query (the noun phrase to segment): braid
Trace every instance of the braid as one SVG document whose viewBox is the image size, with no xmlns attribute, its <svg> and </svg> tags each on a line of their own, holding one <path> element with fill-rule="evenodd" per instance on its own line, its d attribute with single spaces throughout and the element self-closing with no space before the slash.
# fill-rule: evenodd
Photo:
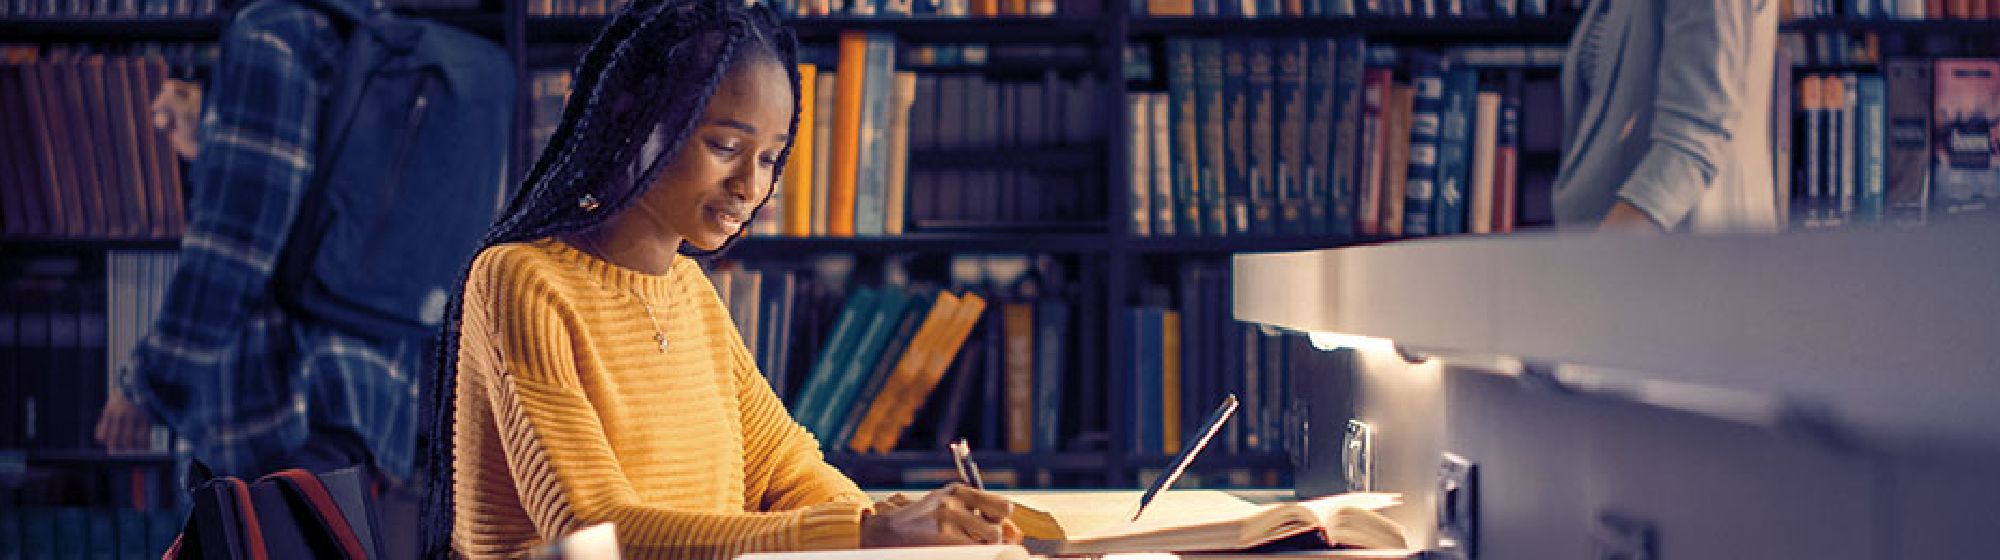
<svg viewBox="0 0 2000 560">
<path fill-rule="evenodd" d="M 783 66 L 791 83 L 794 110 L 788 132 L 795 139 L 800 105 L 796 39 L 768 6 L 743 7 L 740 0 L 633 0 L 607 21 L 578 61 L 573 92 L 555 132 L 506 209 L 482 241 L 482 248 L 593 230 L 644 194 L 689 136 L 726 73 L 741 61 L 772 60 Z M 453 455 L 459 323 L 463 315 L 462 287 L 470 272 L 470 265 L 460 275 L 460 290 L 451 302 L 439 340 L 426 417 L 426 493 L 422 517 L 422 558 L 450 557 L 453 518 Z M 596 196 L 600 205 L 593 210 L 579 207 L 580 196 Z M 791 151 L 788 143 L 775 163 L 783 170 Z M 709 255 L 684 244 L 679 251 L 692 257 Z M 749 225 L 748 221 L 717 252 L 727 248 Z"/>
</svg>

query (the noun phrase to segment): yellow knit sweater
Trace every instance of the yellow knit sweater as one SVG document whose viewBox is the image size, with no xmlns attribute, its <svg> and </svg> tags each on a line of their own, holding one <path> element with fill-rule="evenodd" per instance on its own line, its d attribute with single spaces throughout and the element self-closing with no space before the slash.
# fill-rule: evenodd
<svg viewBox="0 0 2000 560">
<path fill-rule="evenodd" d="M 612 265 L 557 241 L 542 241 L 491 247 L 476 257 L 467 284 L 459 355 L 455 445 L 455 550 L 470 558 L 517 557 L 578 528 L 610 520 L 627 558 L 726 558 L 745 551 L 855 548 L 867 497 L 848 479 L 825 462 L 813 437 L 792 419 L 757 370 L 710 282 L 690 259 L 680 258 L 666 275 L 653 276 Z M 641 298 L 651 304 L 669 349 L 662 353 Z"/>
</svg>

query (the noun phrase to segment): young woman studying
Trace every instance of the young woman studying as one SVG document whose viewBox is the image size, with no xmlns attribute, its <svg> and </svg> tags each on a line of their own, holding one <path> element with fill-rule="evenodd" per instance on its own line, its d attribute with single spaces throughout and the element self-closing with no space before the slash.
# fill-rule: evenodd
<svg viewBox="0 0 2000 560">
<path fill-rule="evenodd" d="M 791 146 L 799 102 L 795 39 L 768 8 L 742 8 L 740 0 L 637 0 L 612 18 L 583 55 L 561 125 L 469 269 L 453 329 L 445 331 L 434 397 L 425 557 L 518 557 L 589 524 L 611 521 L 628 558 L 727 558 L 743 552 L 1015 541 L 1007 499 L 956 484 L 921 497 L 872 504 L 849 479 L 825 462 L 813 437 L 794 421 L 758 371 L 714 289 L 690 257 L 722 250 L 738 237 L 771 192 Z"/>
</svg>

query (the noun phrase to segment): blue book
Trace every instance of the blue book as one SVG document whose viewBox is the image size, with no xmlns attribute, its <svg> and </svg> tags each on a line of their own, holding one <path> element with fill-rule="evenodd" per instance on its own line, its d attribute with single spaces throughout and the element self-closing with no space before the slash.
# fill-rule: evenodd
<svg viewBox="0 0 2000 560">
<path fill-rule="evenodd" d="M 1224 86 L 1224 49 L 1221 39 L 1203 39 L 1196 42 L 1195 66 L 1196 125 L 1199 130 L 1198 146 L 1199 156 L 1198 160 L 1199 198 L 1187 197 L 1182 200 L 1183 204 L 1196 204 L 1198 225 L 1192 227 L 1182 224 L 1182 229 L 1191 235 L 1196 232 L 1208 236 L 1221 236 L 1227 232 L 1224 205 L 1226 144 Z"/>
<path fill-rule="evenodd" d="M 815 425 L 826 403 L 841 368 L 845 364 L 866 322 L 873 316 L 877 303 L 878 293 L 871 287 L 859 287 L 851 293 L 828 335 L 826 343 L 821 349 L 792 409 L 793 417 L 809 429 Z"/>
<path fill-rule="evenodd" d="M 1881 222 L 1884 216 L 1885 202 L 1887 153 L 1886 146 L 1886 96 L 1884 79 L 1879 75 L 1862 75 L 1857 78 L 1857 118 L 1858 128 L 1856 138 L 1858 195 L 1854 220 L 1860 223 L 1872 224 Z"/>
<path fill-rule="evenodd" d="M 1250 191 L 1253 174 L 1249 154 L 1252 147 L 1249 123 L 1250 117 L 1249 65 L 1250 41 L 1246 39 L 1228 39 L 1222 51 L 1221 97 L 1223 106 L 1222 119 L 1224 156 L 1221 165 L 1223 176 L 1218 198 L 1209 209 L 1209 222 L 1203 225 L 1205 231 L 1212 229 L 1218 236 L 1248 233 Z"/>
<path fill-rule="evenodd" d="M 885 234 L 889 155 L 887 149 L 894 74 L 894 37 L 885 33 L 870 32 L 868 36 L 865 58 L 866 69 L 862 97 L 857 162 L 857 179 L 855 184 L 854 231 L 857 236 L 879 236 Z"/>
<path fill-rule="evenodd" d="M 1356 0 L 1325 0 L 1327 3 L 1322 14 L 1315 14 L 1337 17 L 1351 17 L 1357 15 L 1356 10 Z"/>
<path fill-rule="evenodd" d="M 900 315 L 896 317 L 880 351 L 873 360 L 865 360 L 857 354 L 854 365 L 861 373 L 843 381 L 859 378 L 858 387 L 844 398 L 837 396 L 825 419 L 833 422 L 829 431 L 834 434 L 830 441 L 822 442 L 827 449 L 842 449 L 853 437 L 854 433 L 890 377 L 919 327 L 924 321 L 934 302 L 935 291 L 919 291 L 910 295 Z"/>
<path fill-rule="evenodd" d="M 1305 199 L 1307 231 L 1315 235 L 1327 235 L 1335 229 L 1329 199 L 1336 124 L 1337 116 L 1335 78 L 1338 68 L 1338 40 L 1330 38 L 1313 38 L 1305 40 L 1307 51 L 1302 60 L 1305 68 L 1304 115 L 1296 119 L 1305 121 L 1302 171 L 1298 176 Z M 1185 340 L 1204 340 L 1199 337 Z"/>
<path fill-rule="evenodd" d="M 1439 149 L 1438 145 L 1444 98 L 1444 82 L 1445 60 L 1434 53 L 1413 50 L 1408 57 L 1412 83 L 1415 93 L 1413 111 L 1411 118 L 1404 206 L 1404 234 L 1412 237 L 1438 234 L 1435 223 L 1436 173 Z"/>
<path fill-rule="evenodd" d="M 897 328 L 910 298 L 903 290 L 893 287 L 884 287 L 879 293 L 875 310 L 864 324 L 845 363 L 840 365 L 827 393 L 826 400 L 815 410 L 817 417 L 810 426 L 815 434 L 826 440 L 821 443 L 830 444 L 861 386 L 865 385 L 890 336 Z"/>
<path fill-rule="evenodd" d="M 1184 39 L 1169 39 L 1167 46 L 1167 66 L 1171 152 L 1171 172 L 1173 196 L 1169 197 L 1168 216 L 1155 216 L 1162 223 L 1172 221 L 1176 235 L 1189 236 L 1199 235 L 1200 213 L 1200 129 L 1197 123 L 1199 111 L 1196 99 L 1196 42 Z"/>
<path fill-rule="evenodd" d="M 1274 51 L 1275 43 L 1269 39 L 1252 38 L 1244 40 L 1246 75 L 1244 119 L 1248 204 L 1250 214 L 1248 231 L 1260 235 L 1276 234 L 1281 228 L 1280 202 L 1276 176 L 1282 156 L 1276 144 L 1277 135 Z"/>
<path fill-rule="evenodd" d="M 1034 317 L 1036 324 L 1035 356 L 1034 409 L 1036 417 L 1034 421 L 1034 449 L 1039 452 L 1056 452 L 1061 450 L 1060 427 L 1066 347 L 1065 343 L 1070 335 L 1069 320 L 1069 307 L 1065 301 L 1055 298 L 1045 298 L 1038 302 Z"/>
<path fill-rule="evenodd" d="M 1478 93 L 1478 72 L 1471 67 L 1457 66 L 1447 72 L 1445 99 L 1441 134 L 1439 142 L 1436 207 L 1436 234 L 1456 234 L 1465 232 L 1467 191 L 1470 179 L 1469 175 L 1473 103 Z"/>
<path fill-rule="evenodd" d="M 1302 235 L 1317 230 L 1308 209 L 1320 200 L 1307 192 L 1304 177 L 1307 166 L 1306 128 L 1309 121 L 1306 59 L 1309 49 L 1304 38 L 1286 38 L 1277 40 L 1275 85 L 1273 91 L 1274 121 L 1277 150 L 1275 182 L 1279 207 L 1280 232 L 1290 235 Z"/>
<path fill-rule="evenodd" d="M 1131 430 L 1130 448 L 1135 455 L 1156 454 L 1163 451 L 1161 422 L 1163 413 L 1161 367 L 1164 309 L 1149 306 L 1129 309 L 1129 319 L 1132 323 L 1131 356 L 1128 377 L 1133 405 L 1128 413 Z"/>
<path fill-rule="evenodd" d="M 990 397 L 982 400 L 981 435 L 978 443 L 982 449 L 995 450 L 1005 450 L 1004 436 L 1005 414 L 1004 400 L 999 396 L 1004 394 L 1005 360 L 1005 338 L 1002 323 L 1003 313 L 987 313 L 982 321 L 984 348 L 984 362 L 980 370 L 982 386 L 984 390 L 981 394 Z"/>
<path fill-rule="evenodd" d="M 1821 107 L 1821 93 L 1822 75 L 1808 75 L 1803 77 L 1798 85 L 1799 102 L 1796 106 L 1800 125 L 1795 127 L 1802 140 L 1797 144 L 1805 155 L 1803 164 L 1798 167 L 1799 178 L 1796 182 L 1795 190 L 1799 191 L 1800 206 L 1801 224 L 1807 228 L 1819 227 L 1824 219 L 1823 193 L 1826 158 L 1824 147 L 1824 126 L 1825 114 Z"/>
<path fill-rule="evenodd" d="M 1548 16 L 1548 0 L 1518 0 L 1520 3 L 1520 17 L 1531 18 L 1544 18 Z"/>
<path fill-rule="evenodd" d="M 1873 18 L 1874 0 L 1847 0 L 1846 12 L 1848 17 L 1856 19 L 1866 19 Z"/>
<path fill-rule="evenodd" d="M 1337 39 L 1338 47 L 1332 50 L 1338 61 L 1332 83 L 1335 112 L 1333 118 L 1333 152 L 1329 159 L 1332 167 L 1327 176 L 1329 234 L 1340 236 L 1353 236 L 1357 227 L 1355 211 L 1360 183 L 1360 162 L 1363 151 L 1363 91 L 1367 66 L 1367 45 L 1360 35 L 1351 35 Z"/>
</svg>

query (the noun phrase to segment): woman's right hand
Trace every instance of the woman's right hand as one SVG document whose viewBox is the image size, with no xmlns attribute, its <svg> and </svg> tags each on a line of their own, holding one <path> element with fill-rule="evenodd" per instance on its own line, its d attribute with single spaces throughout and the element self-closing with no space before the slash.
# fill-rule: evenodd
<svg viewBox="0 0 2000 560">
<path fill-rule="evenodd" d="M 863 517 L 859 544 L 865 548 L 970 544 L 989 544 L 1018 541 L 1020 532 L 1008 521 L 1013 504 L 1002 496 L 954 483 L 928 493 L 918 500 L 905 502 L 895 499 L 879 505 L 874 513 Z"/>
</svg>

